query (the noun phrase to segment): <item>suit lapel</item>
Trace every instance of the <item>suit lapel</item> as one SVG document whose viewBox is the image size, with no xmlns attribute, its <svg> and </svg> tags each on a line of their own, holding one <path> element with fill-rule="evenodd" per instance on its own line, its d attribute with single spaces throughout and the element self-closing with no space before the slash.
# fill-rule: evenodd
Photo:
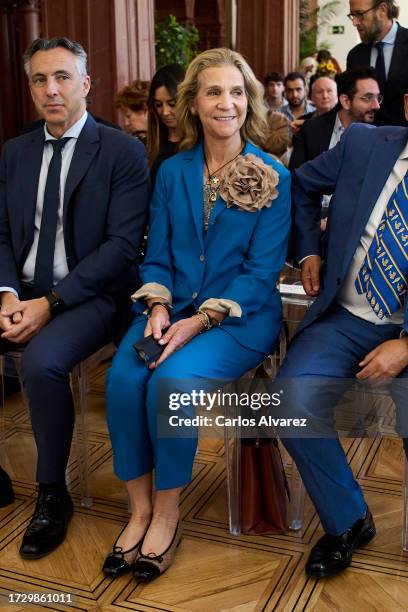
<svg viewBox="0 0 408 612">
<path fill-rule="evenodd" d="M 202 143 L 200 142 L 192 149 L 186 152 L 184 158 L 183 171 L 183 175 L 196 231 L 199 242 L 202 250 L 204 250 L 203 228 L 204 220 L 204 200 L 203 177 L 203 154 Z"/>
<path fill-rule="evenodd" d="M 328 150 L 329 148 L 338 112 L 337 107 L 334 110 L 329 112 L 325 118 L 326 119 L 325 124 L 325 129 L 321 129 L 320 138 L 321 148 L 319 152 L 320 153 Z"/>
<path fill-rule="evenodd" d="M 69 203 L 74 191 L 86 173 L 91 163 L 94 156 L 99 148 L 99 130 L 93 118 L 89 114 L 87 120 L 81 132 L 77 142 L 75 148 L 68 173 L 65 187 L 64 198 L 64 203 L 63 218 L 64 228 L 66 226 Z"/>
<path fill-rule="evenodd" d="M 359 66 L 370 66 L 371 60 L 371 54 L 372 46 L 369 42 L 368 44 L 362 44 L 360 50 L 359 57 L 357 62 L 355 62 L 354 67 Z"/>
<path fill-rule="evenodd" d="M 345 274 L 349 266 L 374 207 L 389 176 L 407 140 L 408 129 L 402 135 L 387 137 L 377 143 L 372 153 L 367 166 L 368 170 L 365 176 L 361 190 L 354 217 L 354 222 L 349 233 L 349 239 L 346 246 L 342 272 Z"/>
<path fill-rule="evenodd" d="M 45 136 L 43 127 L 34 132 L 29 143 L 23 150 L 21 159 L 23 168 L 22 173 L 23 179 L 20 186 L 21 192 L 21 204 L 23 208 L 24 228 L 24 249 L 31 246 L 34 230 L 35 215 L 39 180 L 43 155 Z"/>
<path fill-rule="evenodd" d="M 395 88 L 392 83 L 399 82 L 398 78 L 402 68 L 406 65 L 408 54 L 408 37 L 404 35 L 404 31 L 399 25 L 398 29 L 393 51 L 387 81 L 386 89 L 391 88 L 391 92 Z"/>
</svg>

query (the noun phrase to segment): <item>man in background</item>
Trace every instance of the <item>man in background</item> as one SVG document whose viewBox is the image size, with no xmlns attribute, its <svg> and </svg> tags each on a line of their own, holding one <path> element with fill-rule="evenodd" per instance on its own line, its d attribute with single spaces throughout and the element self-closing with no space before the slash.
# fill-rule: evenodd
<svg viewBox="0 0 408 612">
<path fill-rule="evenodd" d="M 293 143 L 294 147 L 290 162 L 290 169 L 295 169 L 304 163 L 313 159 L 323 152 L 334 147 L 339 141 L 345 129 L 350 125 L 357 122 L 368 123 L 374 123 L 376 114 L 379 110 L 382 99 L 375 71 L 371 68 L 362 68 L 344 72 L 337 77 L 337 84 L 339 101 L 333 110 L 319 117 L 313 118 L 305 122 L 298 134 L 294 136 Z M 319 79 L 313 85 L 313 89 L 318 83 Z"/>
<path fill-rule="evenodd" d="M 308 113 L 312 112 L 316 109 L 312 104 L 308 102 L 306 84 L 304 76 L 298 72 L 291 72 L 284 78 L 284 92 L 288 105 L 278 111 L 285 115 L 291 122 Z"/>
<path fill-rule="evenodd" d="M 284 77 L 280 73 L 276 72 L 271 72 L 266 75 L 264 79 L 265 101 L 268 106 L 270 110 L 275 111 L 284 107 L 288 104 L 284 97 Z"/>
<path fill-rule="evenodd" d="M 384 101 L 376 117 L 376 125 L 396 125 L 405 126 L 405 119 L 403 111 L 403 95 L 408 89 L 408 29 L 402 27 L 396 20 L 399 14 L 399 9 L 394 0 L 350 0 L 350 12 L 348 16 L 358 31 L 362 42 L 349 51 L 347 59 L 347 69 L 363 66 L 370 66 L 375 68 L 381 93 L 384 97 Z"/>
<path fill-rule="evenodd" d="M 305 115 L 301 118 L 308 120 L 308 119 L 323 115 L 331 110 L 336 106 L 338 99 L 337 85 L 335 80 L 329 77 L 324 76 L 311 80 L 310 88 L 310 96 L 312 104 L 315 106 L 315 111 Z"/>
</svg>

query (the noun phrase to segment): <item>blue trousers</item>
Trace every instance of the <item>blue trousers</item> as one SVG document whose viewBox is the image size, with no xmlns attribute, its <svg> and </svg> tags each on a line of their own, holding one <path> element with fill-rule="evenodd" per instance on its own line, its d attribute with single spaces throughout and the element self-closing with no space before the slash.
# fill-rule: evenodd
<svg viewBox="0 0 408 612">
<path fill-rule="evenodd" d="M 362 369 L 358 365 L 365 355 L 383 342 L 398 337 L 400 329 L 395 324 L 375 325 L 358 318 L 339 306 L 334 306 L 328 313 L 295 336 L 279 373 L 278 381 L 302 378 L 352 379 Z M 326 532 L 335 535 L 341 534 L 365 513 L 366 504 L 360 487 L 354 478 L 341 445 L 337 437 L 319 438 L 286 438 L 282 440 L 298 466 L 303 482 L 314 504 Z M 335 391 L 335 386 L 328 382 L 326 394 L 323 385 L 308 384 L 306 379 L 303 385 L 301 381 L 290 383 L 290 397 L 285 398 L 286 405 L 294 407 L 297 416 L 302 416 L 308 419 L 332 420 L 335 405 L 339 398 Z M 393 397 L 397 405 L 405 402 L 403 384 L 400 397 Z M 407 377 L 407 369 L 399 376 Z M 405 439 L 404 445 L 407 451 L 407 444 Z"/>
<path fill-rule="evenodd" d="M 160 381 L 172 379 L 173 391 L 187 391 L 188 380 L 203 381 L 203 386 L 208 390 L 208 382 L 214 379 L 214 388 L 219 380 L 236 379 L 261 362 L 264 357 L 263 353 L 243 347 L 222 328 L 216 328 L 195 337 L 182 348 L 167 359 L 155 370 L 149 370 L 139 357 L 132 345 L 143 337 L 146 320 L 145 316 L 136 318 L 122 341 L 107 377 L 107 415 L 114 456 L 114 467 L 116 475 L 125 482 L 155 470 L 155 484 L 157 490 L 180 487 L 190 482 L 197 441 L 196 432 L 194 437 L 165 437 L 157 434 L 157 419 Z M 183 416 L 194 416 L 194 407 L 190 405 L 183 408 Z"/>
</svg>

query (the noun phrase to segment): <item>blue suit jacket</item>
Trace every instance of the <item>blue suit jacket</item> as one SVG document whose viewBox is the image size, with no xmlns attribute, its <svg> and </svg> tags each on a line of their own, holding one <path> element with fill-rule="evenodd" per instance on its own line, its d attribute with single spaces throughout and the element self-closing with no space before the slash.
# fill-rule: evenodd
<svg viewBox="0 0 408 612">
<path fill-rule="evenodd" d="M 384 127 L 378 128 L 362 124 L 351 124 L 336 147 L 305 164 L 295 171 L 293 179 L 293 211 L 294 233 L 298 261 L 310 254 L 323 254 L 324 261 L 320 293 L 307 313 L 297 331 L 301 330 L 322 315 L 335 300 L 351 263 L 362 234 L 377 200 L 408 138 L 408 129 L 400 127 Z M 325 254 L 320 253 L 320 198 L 323 193 L 334 194 L 329 207 L 328 226 L 325 238 Z M 404 327 L 408 330 L 408 318 L 406 309 Z"/>
<path fill-rule="evenodd" d="M 96 123 L 89 115 L 75 147 L 65 186 L 63 220 L 64 236 L 69 274 L 54 288 L 69 307 L 90 299 L 117 296 L 136 287 L 137 277 L 133 264 L 136 257 L 143 232 L 150 190 L 148 169 L 143 144 L 119 131 Z M 37 192 L 44 145 L 44 130 L 41 128 L 7 142 L 4 148 L 0 164 L 0 286 L 8 286 L 20 291 L 21 272 L 33 241 Z"/>
<path fill-rule="evenodd" d="M 155 282 L 164 285 L 172 293 L 175 315 L 191 305 L 197 308 L 208 298 L 223 298 L 235 301 L 242 307 L 242 317 L 225 317 L 222 327 L 245 346 L 263 352 L 271 350 L 281 325 L 281 305 L 276 282 L 285 259 L 290 221 L 290 174 L 282 165 L 249 143 L 245 147 L 243 154 L 253 153 L 273 167 L 280 175 L 278 187 L 279 197 L 272 202 L 272 206 L 256 212 L 246 212 L 235 207 L 227 208 L 225 202 L 219 197 L 211 213 L 209 228 L 205 236 L 203 230 L 203 209 L 204 205 L 203 176 L 204 160 L 201 141 L 193 149 L 177 154 L 162 164 L 158 174 L 151 209 L 150 228 L 146 260 L 141 268 L 142 283 Z M 140 312 L 144 306 L 137 302 L 134 309 Z"/>
</svg>

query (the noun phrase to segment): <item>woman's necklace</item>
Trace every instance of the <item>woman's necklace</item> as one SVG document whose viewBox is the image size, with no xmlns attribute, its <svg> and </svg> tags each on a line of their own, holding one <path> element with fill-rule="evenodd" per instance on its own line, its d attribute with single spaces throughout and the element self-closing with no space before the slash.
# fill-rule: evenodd
<svg viewBox="0 0 408 612">
<path fill-rule="evenodd" d="M 218 168 L 213 172 L 210 171 L 207 159 L 204 153 L 204 160 L 208 175 L 208 179 L 207 184 L 209 187 L 209 201 L 213 203 L 217 200 L 218 195 L 220 187 L 220 179 L 217 175 L 218 172 L 224 168 L 238 157 L 242 152 L 243 146 L 238 153 L 231 159 Z"/>
<path fill-rule="evenodd" d="M 211 212 L 218 197 L 221 185 L 221 180 L 216 174 L 237 158 L 242 152 L 244 147 L 242 147 L 238 153 L 234 157 L 218 168 L 213 172 L 210 171 L 206 156 L 204 155 L 204 160 L 208 175 L 208 179 L 205 183 L 204 219 L 204 231 L 206 232 L 208 229 Z"/>
</svg>

